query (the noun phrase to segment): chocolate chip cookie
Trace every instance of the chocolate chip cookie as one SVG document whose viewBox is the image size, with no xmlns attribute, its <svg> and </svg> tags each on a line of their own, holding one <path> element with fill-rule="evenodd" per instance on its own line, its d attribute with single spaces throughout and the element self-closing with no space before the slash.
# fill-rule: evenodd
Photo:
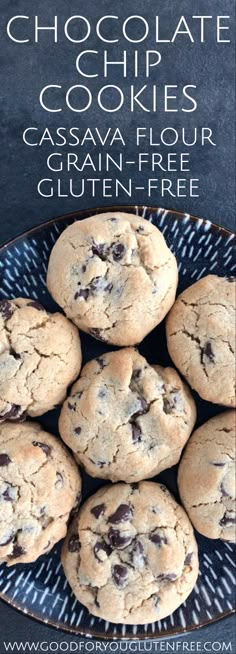
<svg viewBox="0 0 236 654">
<path fill-rule="evenodd" d="M 131 624 L 136 623 L 143 624 L 161 619 L 172 613 L 188 596 L 192 590 L 198 575 L 198 563 L 197 546 L 191 525 L 186 514 L 164 486 L 151 482 L 143 482 L 133 485 L 121 483 L 103 488 L 85 502 L 78 516 L 70 526 L 62 551 L 62 562 L 66 576 L 77 598 L 93 614 L 110 622 Z"/>
<path fill-rule="evenodd" d="M 81 366 L 81 350 L 79 334 L 75 326 L 59 313 L 49 314 L 36 300 L 22 299 L 0 301 L 0 420 L 16 420 L 23 419 L 26 415 L 35 416 L 41 415 L 63 401 L 66 395 L 67 386 L 77 377 Z"/>
<path fill-rule="evenodd" d="M 176 366 L 186 378 L 192 388 L 196 390 L 203 399 L 216 403 L 231 407 L 235 406 L 235 302 L 236 294 L 235 283 L 236 279 L 219 277 L 215 275 L 208 275 L 197 282 L 184 291 L 178 298 L 168 316 L 166 329 L 168 350 Z"/>
<path fill-rule="evenodd" d="M 178 476 L 178 483 L 180 495 L 185 508 L 194 526 L 200 533 L 209 538 L 235 541 L 236 535 L 235 490 L 235 440 L 236 412 L 232 410 L 216 416 L 208 421 L 193 433 L 187 445 L 179 467 Z"/>
<path fill-rule="evenodd" d="M 107 353 L 85 365 L 78 380 L 73 386 L 69 396 L 64 403 L 59 420 L 59 430 L 62 438 L 73 451 L 77 461 L 83 465 L 91 476 L 109 479 L 113 481 L 121 480 L 129 482 L 148 478 L 177 463 L 183 448 L 194 426 L 196 414 L 194 402 L 187 387 L 174 369 L 157 366 L 150 366 L 145 359 L 133 348 L 126 348 L 113 352 Z"/>
<path fill-rule="evenodd" d="M 42 554 L 49 552 L 55 543 L 65 536 L 67 528 L 67 522 L 72 508 L 78 504 L 80 498 L 81 482 L 77 467 L 70 454 L 57 438 L 43 431 L 40 425 L 34 422 L 16 423 L 5 422 L 0 425 L 0 562 L 5 562 L 9 565 L 32 562 Z"/>
<path fill-rule="evenodd" d="M 49 262 L 47 281 L 49 291 L 68 316 L 83 330 L 102 341 L 122 346 L 138 344 L 165 316 L 174 302 L 178 277 L 175 257 L 168 248 L 160 231 L 148 221 L 135 215 L 117 212 L 108 212 L 73 223 L 61 235 L 53 248 Z"/>
</svg>

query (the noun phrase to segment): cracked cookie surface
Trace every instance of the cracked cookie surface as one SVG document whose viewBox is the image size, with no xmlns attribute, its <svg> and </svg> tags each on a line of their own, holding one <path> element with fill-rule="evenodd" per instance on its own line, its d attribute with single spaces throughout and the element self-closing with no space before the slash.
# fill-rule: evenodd
<svg viewBox="0 0 236 654">
<path fill-rule="evenodd" d="M 143 624 L 161 619 L 172 613 L 188 596 L 192 590 L 198 575 L 198 561 L 197 546 L 190 521 L 185 513 L 164 486 L 151 482 L 141 482 L 134 485 L 121 483 L 103 488 L 85 502 L 78 516 L 70 526 L 62 551 L 62 562 L 66 576 L 77 598 L 93 614 L 99 617 L 116 623 Z"/>
<path fill-rule="evenodd" d="M 100 340 L 117 345 L 133 345 L 140 342 L 165 316 L 174 302 L 178 278 L 176 259 L 167 246 L 163 236 L 157 228 L 145 219 L 130 214 L 108 212 L 79 221 L 68 227 L 61 235 L 53 248 L 49 262 L 47 281 L 49 291 L 68 316 L 83 330 Z"/>
<path fill-rule="evenodd" d="M 79 334 L 75 326 L 59 313 L 49 314 L 39 303 L 34 300 L 18 298 L 18 299 L 0 301 L 0 420 L 14 420 L 23 419 L 27 414 L 33 417 L 43 414 L 64 400 L 68 385 L 75 380 L 80 370 L 81 364 L 81 350 Z"/>
<path fill-rule="evenodd" d="M 200 533 L 209 538 L 235 541 L 236 531 L 235 492 L 235 438 L 236 412 L 232 410 L 221 414 L 209 420 L 193 433 L 188 443 L 179 467 L 178 476 L 178 483 L 180 495 L 185 508 L 194 526 Z"/>
<path fill-rule="evenodd" d="M 166 329 L 168 350 L 171 357 L 177 367 L 186 378 L 191 387 L 195 389 L 202 398 L 211 402 L 231 407 L 235 407 L 235 305 L 236 293 L 235 284 L 236 278 L 225 278 L 214 275 L 208 275 L 185 290 L 177 299 L 167 319 Z"/>
<path fill-rule="evenodd" d="M 5 562 L 9 565 L 32 562 L 42 554 L 49 552 L 55 543 L 65 536 L 67 529 L 67 523 L 71 510 L 78 505 L 80 499 L 81 483 L 79 471 L 73 459 L 59 439 L 45 432 L 39 424 L 33 422 L 17 423 L 4 422 L 0 426 L 0 562 Z"/>
<path fill-rule="evenodd" d="M 178 462 L 183 448 L 194 426 L 196 415 L 195 404 L 187 387 L 174 369 L 157 366 L 150 366 L 135 348 L 125 348 L 120 350 L 104 354 L 85 365 L 78 380 L 72 388 L 69 396 L 64 402 L 59 421 L 59 430 L 62 438 L 75 454 L 76 460 L 82 464 L 91 476 L 109 479 L 113 481 L 138 481 L 155 475 Z"/>
</svg>

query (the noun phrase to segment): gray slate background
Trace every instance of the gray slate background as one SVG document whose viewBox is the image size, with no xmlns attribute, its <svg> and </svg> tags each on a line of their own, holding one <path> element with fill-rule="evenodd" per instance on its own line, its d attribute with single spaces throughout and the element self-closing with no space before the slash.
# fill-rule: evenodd
<svg viewBox="0 0 236 654">
<path fill-rule="evenodd" d="M 60 125 L 65 127 L 80 126 L 82 130 L 87 127 L 121 127 L 128 137 L 127 152 L 131 159 L 133 151 L 133 139 L 137 124 L 163 128 L 169 124 L 179 128 L 184 125 L 210 126 L 217 135 L 217 148 L 203 148 L 197 145 L 192 154 L 192 176 L 200 178 L 201 198 L 161 199 L 157 192 L 149 204 L 173 208 L 204 217 L 233 230 L 235 223 L 235 203 L 234 130 L 235 122 L 234 103 L 235 81 L 234 44 L 217 47 L 213 33 L 206 45 L 183 43 L 162 46 L 163 62 L 158 68 L 157 79 L 152 83 L 165 84 L 198 84 L 199 110 L 193 114 L 170 114 L 166 117 L 162 112 L 155 115 L 140 113 L 131 114 L 125 109 L 113 114 L 100 113 L 96 107 L 78 116 L 65 109 L 62 114 L 48 114 L 41 109 L 37 99 L 41 88 L 47 84 L 62 84 L 64 91 L 71 85 L 79 83 L 74 63 L 80 48 L 62 38 L 60 43 L 49 48 L 47 37 L 43 37 L 38 47 L 32 43 L 22 46 L 10 42 L 5 35 L 5 24 L 12 15 L 22 14 L 31 16 L 38 14 L 41 20 L 49 21 L 56 13 L 61 23 L 70 16 L 79 13 L 84 15 L 94 24 L 96 19 L 106 14 L 116 14 L 123 18 L 133 14 L 143 15 L 149 22 L 157 13 L 167 34 L 176 23 L 176 15 L 184 14 L 188 19 L 192 14 L 219 15 L 231 14 L 232 18 L 232 27 L 230 35 L 233 42 L 235 0 L 199 0 L 194 4 L 189 0 L 184 0 L 180 3 L 173 0 L 131 0 L 114 4 L 111 0 L 87 1 L 41 0 L 0 0 L 1 126 L 0 166 L 1 170 L 0 244 L 26 229 L 60 214 L 94 206 L 113 204 L 111 199 L 104 200 L 101 195 L 92 200 L 87 196 L 80 199 L 72 198 L 60 198 L 44 199 L 37 195 L 36 188 L 39 179 L 53 175 L 47 172 L 45 160 L 51 149 L 47 145 L 39 149 L 26 147 L 22 141 L 22 131 L 29 126 L 56 128 Z M 70 637 L 33 622 L 0 603 L 0 641 L 20 639 L 34 640 L 71 641 Z M 229 618 L 183 637 L 183 641 L 221 642 L 231 640 L 233 653 L 236 648 L 234 621 Z M 115 83 L 124 89 L 132 83 L 131 76 L 122 81 L 118 68 Z M 99 49 L 102 45 L 94 35 L 83 48 Z M 144 195 L 133 198 L 133 203 L 148 204 L 148 198 Z M 140 53 L 149 47 L 155 49 L 154 44 L 144 42 L 138 46 Z M 94 91 L 105 83 L 102 79 L 92 83 Z M 142 184 L 142 174 L 136 172 L 135 181 L 136 185 Z M 126 204 L 128 199 L 125 195 L 113 203 Z M 119 50 L 130 47 L 125 41 L 120 40 Z M 145 82 L 141 76 L 137 83 L 141 86 Z"/>
</svg>

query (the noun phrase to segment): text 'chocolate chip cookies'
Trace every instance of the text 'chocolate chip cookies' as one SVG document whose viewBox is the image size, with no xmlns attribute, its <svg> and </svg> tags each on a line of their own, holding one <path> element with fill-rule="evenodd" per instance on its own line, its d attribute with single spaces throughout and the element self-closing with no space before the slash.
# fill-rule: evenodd
<svg viewBox="0 0 236 654">
<path fill-rule="evenodd" d="M 119 484 L 102 488 L 84 504 L 78 516 L 71 525 L 62 550 L 62 561 L 65 573 L 76 596 L 94 615 L 113 622 L 129 624 L 136 623 L 143 624 L 161 619 L 173 612 L 188 596 L 192 590 L 198 575 L 198 563 L 197 546 L 190 521 L 185 513 L 164 486 L 150 482 L 142 482 L 136 485 Z"/>
<path fill-rule="evenodd" d="M 132 214 L 108 212 L 76 222 L 67 228 L 61 235 L 52 250 L 49 262 L 47 279 L 48 289 L 57 303 L 61 306 L 68 317 L 73 320 L 78 327 L 103 341 L 117 345 L 133 345 L 140 342 L 165 316 L 174 303 L 178 277 L 176 259 L 167 246 L 161 232 L 149 222 Z"/>
<path fill-rule="evenodd" d="M 236 412 L 231 410 L 214 417 L 208 421 L 193 433 L 188 443 L 179 467 L 178 476 L 179 491 L 184 506 L 195 528 L 202 534 L 209 538 L 235 541 L 236 535 L 235 490 L 235 440 Z"/>
<path fill-rule="evenodd" d="M 235 301 L 236 297 L 235 278 L 225 278 L 214 275 L 208 275 L 185 290 L 177 299 L 167 319 L 166 329 L 169 354 L 177 367 L 186 378 L 189 383 L 199 394 L 205 400 L 231 407 L 235 407 Z"/>
<path fill-rule="evenodd" d="M 73 451 L 78 462 L 82 464 L 90 475 L 111 480 L 138 481 L 155 475 L 178 462 L 183 448 L 194 426 L 196 415 L 195 404 L 188 389 L 174 369 L 157 366 L 150 366 L 145 359 L 133 348 L 127 348 L 114 352 L 107 353 L 85 365 L 78 380 L 73 386 L 69 396 L 63 406 L 59 422 L 59 430 L 62 438 Z"/>
<path fill-rule="evenodd" d="M 23 419 L 25 415 L 36 416 L 42 415 L 64 400 L 68 386 L 78 375 L 81 365 L 81 349 L 78 331 L 64 316 L 58 313 L 50 314 L 36 301 L 28 299 L 0 300 L 0 420 L 14 420 Z"/>
<path fill-rule="evenodd" d="M 8 565 L 31 562 L 37 559 L 40 555 L 50 551 L 54 544 L 66 535 L 68 518 L 73 507 L 77 507 L 80 498 L 81 482 L 78 470 L 71 456 L 58 439 L 47 433 L 36 422 L 14 423 L 6 422 L 0 425 L 0 562 L 6 561 Z"/>
</svg>

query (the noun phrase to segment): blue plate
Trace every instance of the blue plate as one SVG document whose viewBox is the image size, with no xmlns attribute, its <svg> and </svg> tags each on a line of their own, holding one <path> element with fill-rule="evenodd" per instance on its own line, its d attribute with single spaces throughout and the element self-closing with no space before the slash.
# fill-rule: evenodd
<svg viewBox="0 0 236 654">
<path fill-rule="evenodd" d="M 17 565 L 7 569 L 5 565 L 0 565 L 0 597 L 15 608 L 43 622 L 74 633 L 101 638 L 117 639 L 126 638 L 162 638 L 166 635 L 173 636 L 226 616 L 233 611 L 235 571 L 234 549 L 232 544 L 216 540 L 209 540 L 196 534 L 199 547 L 200 569 L 198 581 L 188 600 L 167 619 L 144 625 L 115 625 L 92 616 L 76 599 L 64 575 L 60 561 L 60 543 L 47 555 L 30 565 Z M 177 257 L 179 273 L 179 292 L 210 272 L 224 276 L 233 275 L 236 267 L 233 255 L 234 235 L 220 227 L 200 218 L 156 208 L 126 206 L 107 209 L 128 211 L 144 217 L 152 222 L 162 231 L 170 248 Z M 64 216 L 32 229 L 5 245 L 0 251 L 0 299 L 23 296 L 37 299 L 49 310 L 59 310 L 48 293 L 45 280 L 49 255 L 55 242 L 63 230 L 74 221 L 83 219 L 94 213 L 100 214 L 104 209 L 79 212 Z M 140 351 L 150 362 L 168 366 L 171 362 L 167 352 L 164 326 L 163 322 L 141 342 Z M 81 332 L 83 363 L 112 348 L 97 341 Z M 194 393 L 198 411 L 198 425 L 221 411 L 222 407 L 205 402 Z M 162 473 L 155 479 L 164 482 L 178 500 L 176 481 L 176 466 Z M 40 422 L 48 431 L 57 434 L 58 411 L 54 410 L 41 417 Z M 104 481 L 92 479 L 84 473 L 84 499 L 102 485 Z"/>
</svg>

